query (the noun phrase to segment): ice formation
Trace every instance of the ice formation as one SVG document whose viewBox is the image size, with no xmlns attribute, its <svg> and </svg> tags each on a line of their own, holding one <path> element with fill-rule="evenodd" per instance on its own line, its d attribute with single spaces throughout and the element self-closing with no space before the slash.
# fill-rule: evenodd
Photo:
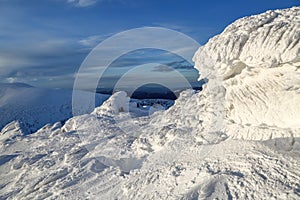
<svg viewBox="0 0 300 200">
<path fill-rule="evenodd" d="M 276 137 L 281 137 L 295 135 L 299 136 L 300 120 L 300 105 L 296 102 L 300 102 L 300 74 L 299 70 L 300 62 L 300 26 L 299 7 L 295 7 L 290 9 L 271 11 L 258 15 L 244 18 L 238 20 L 226 28 L 223 33 L 209 40 L 207 44 L 198 50 L 194 58 L 196 63 L 196 67 L 200 72 L 213 71 L 203 68 L 208 65 L 212 66 L 213 70 L 222 81 L 222 83 L 226 90 L 225 99 L 226 116 L 228 123 L 235 127 L 232 130 L 243 129 L 240 131 L 225 131 L 233 134 L 234 137 L 249 139 L 270 139 Z M 202 61 L 205 61 L 207 55 L 209 55 L 213 61 L 213 65 L 208 64 L 204 65 Z M 265 127 L 274 127 L 267 130 Z M 231 129 L 230 125 L 226 129 Z M 205 72 L 202 76 L 206 76 Z"/>
</svg>

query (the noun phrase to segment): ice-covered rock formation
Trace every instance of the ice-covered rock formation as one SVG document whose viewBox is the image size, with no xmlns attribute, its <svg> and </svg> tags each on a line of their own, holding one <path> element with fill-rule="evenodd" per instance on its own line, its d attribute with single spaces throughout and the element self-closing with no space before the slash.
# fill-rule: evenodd
<svg viewBox="0 0 300 200">
<path fill-rule="evenodd" d="M 248 139 L 269 139 L 269 138 L 293 134 L 299 134 L 300 120 L 300 80 L 300 7 L 295 7 L 290 9 L 270 11 L 259 15 L 243 18 L 238 20 L 226 28 L 223 33 L 214 37 L 204 46 L 199 49 L 194 58 L 198 70 L 204 73 L 200 76 L 212 78 L 206 72 L 214 72 L 214 76 L 219 77 L 226 91 L 224 98 L 225 106 L 226 118 L 230 124 L 234 126 L 233 130 L 240 129 L 244 131 L 234 133 L 234 137 L 238 137 Z M 273 127 L 269 133 L 264 131 L 266 126 Z M 207 64 L 207 55 L 210 59 Z M 212 67 L 207 69 L 208 66 Z"/>
<path fill-rule="evenodd" d="M 215 66 L 218 70 L 219 75 L 226 79 L 234 76 L 240 73 L 245 67 L 264 68 L 278 67 L 286 63 L 295 63 L 300 61 L 299 54 L 299 44 L 300 34 L 299 25 L 300 27 L 299 7 L 294 7 L 290 9 L 270 11 L 268 11 L 262 14 L 239 19 L 227 27 L 221 34 L 216 36 L 209 40 L 209 42 L 198 51 L 195 57 L 196 64 L 196 68 L 202 70 L 201 66 L 204 59 L 201 58 L 204 52 L 212 58 L 215 62 Z"/>
</svg>

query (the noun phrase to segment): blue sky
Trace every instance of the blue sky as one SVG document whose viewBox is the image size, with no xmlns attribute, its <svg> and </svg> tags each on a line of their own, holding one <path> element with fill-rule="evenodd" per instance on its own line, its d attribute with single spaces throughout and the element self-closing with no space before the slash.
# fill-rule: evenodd
<svg viewBox="0 0 300 200">
<path fill-rule="evenodd" d="M 189 0 L 0 0 L 0 82 L 22 82 L 41 87 L 49 87 L 72 88 L 75 73 L 86 56 L 99 42 L 119 32 L 134 28 L 149 26 L 156 26 L 170 28 L 186 34 L 203 44 L 211 37 L 221 32 L 228 25 L 240 17 L 256 14 L 272 9 L 283 8 L 300 5 L 300 0 L 242 0 L 223 1 L 219 0 L 211 1 Z M 183 73 L 193 82 L 196 78 L 197 72 L 187 67 L 178 68 Z M 173 56 L 158 59 L 159 55 L 152 51 L 151 56 L 162 63 L 170 63 L 177 59 Z M 119 60 L 119 68 L 124 62 L 139 56 L 139 52 Z M 129 62 L 126 68 L 135 62 Z M 146 56 L 145 60 L 150 58 Z M 161 70 L 166 73 L 165 69 Z"/>
</svg>

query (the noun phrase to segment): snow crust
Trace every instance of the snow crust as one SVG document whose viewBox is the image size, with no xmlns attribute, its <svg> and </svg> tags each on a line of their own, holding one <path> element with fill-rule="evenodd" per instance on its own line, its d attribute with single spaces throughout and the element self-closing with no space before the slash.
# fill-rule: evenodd
<svg viewBox="0 0 300 200">
<path fill-rule="evenodd" d="M 0 135 L 0 198 L 5 199 L 188 199 L 300 199 L 300 174 L 298 169 L 300 164 L 299 113 L 299 25 L 300 7 L 283 10 L 269 11 L 260 15 L 243 18 L 230 25 L 224 32 L 213 38 L 203 47 L 199 49 L 194 58 L 197 68 L 201 73 L 201 78 L 207 78 L 208 82 L 200 93 L 191 90 L 183 91 L 172 107 L 165 111 L 159 110 L 148 116 L 143 115 L 136 102 L 131 103 L 124 92 L 117 92 L 92 113 L 71 118 L 64 123 L 47 124 L 36 132 L 24 137 L 20 131 L 20 125 L 17 121 L 7 125 Z M 276 35 L 282 32 L 283 36 L 278 39 Z"/>
</svg>

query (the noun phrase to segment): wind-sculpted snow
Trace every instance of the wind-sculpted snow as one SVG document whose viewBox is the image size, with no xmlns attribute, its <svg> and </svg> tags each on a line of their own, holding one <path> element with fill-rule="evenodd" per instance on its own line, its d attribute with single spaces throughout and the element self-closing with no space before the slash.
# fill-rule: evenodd
<svg viewBox="0 0 300 200">
<path fill-rule="evenodd" d="M 290 9 L 271 11 L 258 15 L 244 18 L 238 20 L 226 28 L 223 33 L 211 39 L 206 45 L 199 49 L 194 58 L 196 65 L 200 72 L 204 72 L 201 76 L 206 76 L 210 77 L 212 69 L 217 73 L 213 74 L 223 80 L 222 84 L 225 88 L 226 92 L 224 97 L 228 124 L 225 131 L 232 134 L 234 138 L 255 139 L 268 139 L 278 137 L 300 136 L 300 107 L 297 102 L 300 102 L 300 41 L 300 7 L 295 7 Z M 213 60 L 213 64 L 209 70 L 204 68 L 207 55 Z M 243 131 L 229 131 L 230 129 L 234 130 L 241 129 Z M 274 127 L 270 129 L 265 127 Z"/>
<path fill-rule="evenodd" d="M 299 43 L 298 24 L 299 7 L 284 10 L 272 11 L 259 15 L 241 19 L 231 25 L 221 34 L 212 39 L 195 54 L 196 66 L 208 81 L 201 92 L 189 90 L 182 92 L 172 107 L 165 111 L 158 110 L 148 117 L 145 110 L 138 108 L 136 102 L 131 102 L 124 92 L 116 93 L 90 114 L 74 117 L 63 123 L 49 124 L 24 138 L 20 122 L 12 122 L 3 129 L 0 138 L 0 199 L 156 199 L 300 199 L 300 189 L 299 156 L 300 150 L 299 127 Z M 284 30 L 282 37 L 276 37 Z"/>
<path fill-rule="evenodd" d="M 98 115 L 86 115 L 70 119 L 62 128 L 60 123 L 44 127 L 37 132 L 26 137 L 17 136 L 1 141 L 0 171 L 1 199 L 32 199 L 141 199 L 213 199 L 217 197 L 227 199 L 266 199 L 270 197 L 282 199 L 298 199 L 300 175 L 298 170 L 299 162 L 299 140 L 295 139 L 285 141 L 277 140 L 266 143 L 245 141 L 227 140 L 216 144 L 212 147 L 194 142 L 188 130 L 180 129 L 170 126 L 163 128 L 160 133 L 156 133 L 157 137 L 149 136 L 148 143 L 144 138 L 134 137 L 123 132 L 118 127 L 111 118 Z M 157 128 L 152 125 L 147 125 L 149 119 L 138 117 L 135 121 L 144 126 L 145 132 L 156 132 Z M 143 140 L 144 147 L 134 145 L 139 140 Z M 208 148 L 210 152 L 208 156 L 203 154 Z"/>
<path fill-rule="evenodd" d="M 240 73 L 245 67 L 264 68 L 277 67 L 286 63 L 294 63 L 300 61 L 299 52 L 300 54 L 300 19 L 299 15 L 300 9 L 299 7 L 293 7 L 293 8 L 282 10 L 268 11 L 262 14 L 243 18 L 238 20 L 226 28 L 221 34 L 216 36 L 209 40 L 209 42 L 198 51 L 195 57 L 196 62 L 196 66 L 201 72 L 203 68 L 202 62 L 206 60 L 200 56 L 205 55 L 209 55 L 215 62 L 215 66 L 218 70 L 219 75 L 226 79 Z"/>
</svg>

